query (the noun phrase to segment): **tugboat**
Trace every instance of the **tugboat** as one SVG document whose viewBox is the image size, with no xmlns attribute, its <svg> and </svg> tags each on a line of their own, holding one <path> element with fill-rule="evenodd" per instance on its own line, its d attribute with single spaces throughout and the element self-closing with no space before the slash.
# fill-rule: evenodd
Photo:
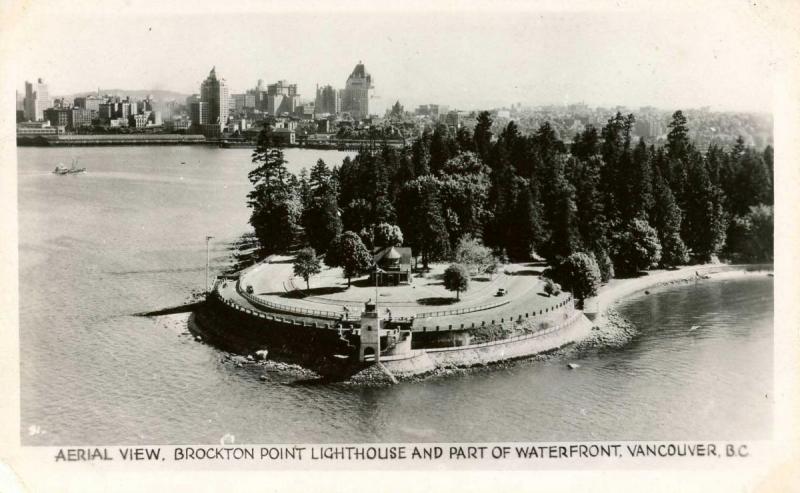
<svg viewBox="0 0 800 493">
<path fill-rule="evenodd" d="M 74 158 L 71 167 L 67 168 L 63 163 L 59 163 L 56 167 L 52 173 L 60 175 L 75 174 L 85 172 L 87 168 L 79 168 L 76 166 L 77 160 Z"/>
</svg>

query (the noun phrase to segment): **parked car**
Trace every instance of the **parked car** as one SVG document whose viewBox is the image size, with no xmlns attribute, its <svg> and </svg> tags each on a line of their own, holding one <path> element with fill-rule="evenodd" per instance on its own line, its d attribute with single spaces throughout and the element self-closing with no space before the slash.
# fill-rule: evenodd
<svg viewBox="0 0 800 493">
<path fill-rule="evenodd" d="M 499 288 L 496 294 L 496 296 L 504 296 L 509 292 L 504 288 Z"/>
</svg>

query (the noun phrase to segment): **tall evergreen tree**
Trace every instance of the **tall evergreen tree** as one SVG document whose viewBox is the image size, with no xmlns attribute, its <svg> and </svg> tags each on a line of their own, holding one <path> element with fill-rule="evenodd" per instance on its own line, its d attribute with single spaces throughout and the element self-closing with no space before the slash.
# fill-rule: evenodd
<svg viewBox="0 0 800 493">
<path fill-rule="evenodd" d="M 488 163 L 489 153 L 491 146 L 491 139 L 492 135 L 491 128 L 493 122 L 488 111 L 483 111 L 479 113 L 473 135 L 474 136 L 475 150 L 478 155 L 483 161 Z"/>
<path fill-rule="evenodd" d="M 266 126 L 258 136 L 257 145 L 252 154 L 252 162 L 257 166 L 247 175 L 254 188 L 248 194 L 248 205 L 252 210 L 250 222 L 260 243 L 263 256 L 288 249 L 294 242 L 298 233 L 298 225 L 301 208 L 299 193 L 291 187 L 290 180 L 291 176 L 286 167 L 283 152 L 274 142 L 271 129 Z"/>
<path fill-rule="evenodd" d="M 684 264 L 689 261 L 688 251 L 680 235 L 683 215 L 675 200 L 671 190 L 666 182 L 656 170 L 653 183 L 654 205 L 651 212 L 651 221 L 657 232 L 662 249 L 661 262 L 663 266 L 670 267 Z"/>
<path fill-rule="evenodd" d="M 723 195 L 721 189 L 711 183 L 706 167 L 700 154 L 694 151 L 688 158 L 687 186 L 685 190 L 685 204 L 684 208 L 685 216 L 682 228 L 682 235 L 695 260 L 703 262 L 710 260 L 712 256 L 717 254 L 725 242 L 726 224 L 726 218 L 723 206 Z"/>
</svg>

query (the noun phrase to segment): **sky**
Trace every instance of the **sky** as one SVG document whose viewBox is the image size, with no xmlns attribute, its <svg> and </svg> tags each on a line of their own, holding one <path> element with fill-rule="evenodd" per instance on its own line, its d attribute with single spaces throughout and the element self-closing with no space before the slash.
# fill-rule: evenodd
<svg viewBox="0 0 800 493">
<path fill-rule="evenodd" d="M 169 3 L 119 1 L 59 3 L 44 1 L 16 3 L 4 13 L 4 24 L 13 26 L 4 53 L 21 92 L 25 81 L 43 77 L 54 95 L 101 89 L 163 89 L 195 94 L 213 65 L 234 93 L 243 92 L 262 78 L 267 84 L 282 79 L 298 84 L 299 94 L 313 100 L 315 84 L 342 87 L 357 61 L 362 60 L 376 83 L 370 111 L 379 113 L 398 100 L 408 109 L 431 102 L 467 110 L 520 104 L 564 104 L 584 102 L 593 106 L 653 106 L 669 109 L 709 106 L 718 110 L 770 111 L 774 73 L 783 62 L 778 39 L 780 12 L 751 2 L 707 2 L 702 9 L 680 1 L 666 11 L 660 2 L 571 2 L 565 10 L 550 2 L 495 3 L 416 1 L 380 4 L 353 2 L 334 7 L 327 3 L 305 2 L 287 12 L 288 2 Z"/>
</svg>

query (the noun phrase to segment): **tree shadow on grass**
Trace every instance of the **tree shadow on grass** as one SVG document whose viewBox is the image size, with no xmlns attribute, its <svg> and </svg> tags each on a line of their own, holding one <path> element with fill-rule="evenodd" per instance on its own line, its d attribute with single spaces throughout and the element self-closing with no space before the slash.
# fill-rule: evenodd
<svg viewBox="0 0 800 493">
<path fill-rule="evenodd" d="M 507 275 L 512 276 L 540 276 L 542 273 L 542 271 L 536 270 L 526 269 L 528 270 L 511 271 L 507 273 Z"/>
<path fill-rule="evenodd" d="M 416 300 L 419 304 L 427 306 L 436 306 L 449 305 L 459 301 L 455 298 L 445 297 L 429 297 L 427 298 L 421 298 Z"/>
<path fill-rule="evenodd" d="M 356 279 L 352 280 L 352 283 L 351 283 L 353 287 L 374 287 L 375 285 L 374 281 L 373 281 L 368 278 L 363 278 L 361 279 Z"/>
<path fill-rule="evenodd" d="M 471 280 L 477 282 L 489 282 L 492 280 L 488 277 L 486 276 L 483 276 L 479 277 L 472 277 Z"/>
<path fill-rule="evenodd" d="M 313 288 L 308 290 L 302 288 L 292 292 L 283 294 L 282 297 L 291 297 L 293 298 L 298 297 L 296 293 L 300 292 L 300 296 L 304 297 L 309 296 L 321 296 L 343 292 L 347 290 L 347 286 L 326 286 L 324 287 Z"/>
<path fill-rule="evenodd" d="M 638 272 L 630 273 L 626 273 L 624 272 L 617 275 L 616 273 L 614 277 L 617 279 L 628 279 L 637 278 L 649 275 L 650 274 L 646 271 L 640 271 Z"/>
</svg>

